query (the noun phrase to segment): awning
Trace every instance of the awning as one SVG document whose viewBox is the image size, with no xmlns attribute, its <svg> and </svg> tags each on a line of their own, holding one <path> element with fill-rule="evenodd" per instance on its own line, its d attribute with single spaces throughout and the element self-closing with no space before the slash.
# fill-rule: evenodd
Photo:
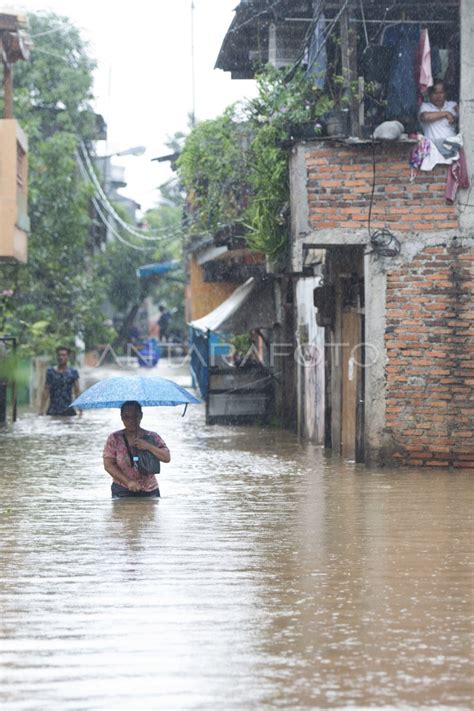
<svg viewBox="0 0 474 711">
<path fill-rule="evenodd" d="M 168 261 L 146 265 L 137 268 L 136 273 L 139 278 L 142 278 L 155 275 L 159 275 L 167 273 L 176 270 L 180 268 L 182 263 L 178 260 L 172 260 Z"/>
<path fill-rule="evenodd" d="M 258 280 L 253 276 L 243 284 L 238 287 L 226 300 L 210 313 L 200 319 L 190 322 L 189 326 L 202 331 L 212 331 L 220 333 L 232 333 L 237 334 L 258 328 L 272 328 L 276 321 L 273 284 L 271 280 Z"/>
</svg>

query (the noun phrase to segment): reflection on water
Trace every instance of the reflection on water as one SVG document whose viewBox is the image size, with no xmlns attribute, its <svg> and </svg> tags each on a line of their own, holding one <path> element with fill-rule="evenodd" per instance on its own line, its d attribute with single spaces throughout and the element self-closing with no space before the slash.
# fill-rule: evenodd
<svg viewBox="0 0 474 711">
<path fill-rule="evenodd" d="M 0 536 L 2 547 L 2 702 L 10 709 L 218 709 L 374 707 L 395 708 L 472 708 L 470 649 L 472 510 L 472 485 L 468 472 L 372 471 L 331 460 L 320 448 L 299 444 L 292 434 L 275 430 L 205 427 L 201 409 L 190 408 L 185 418 L 175 409 L 146 409 L 143 425 L 158 430 L 170 446 L 173 461 L 160 474 L 161 500 L 110 500 L 110 480 L 101 468 L 101 452 L 107 433 L 121 426 L 117 410 L 91 411 L 81 419 L 56 420 L 24 414 L 14 427 L 0 434 L 2 493 Z"/>
</svg>

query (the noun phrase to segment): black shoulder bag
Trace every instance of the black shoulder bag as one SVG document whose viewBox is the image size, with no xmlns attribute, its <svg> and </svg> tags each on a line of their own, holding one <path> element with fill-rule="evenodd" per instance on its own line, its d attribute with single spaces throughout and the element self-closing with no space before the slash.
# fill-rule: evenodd
<svg viewBox="0 0 474 711">
<path fill-rule="evenodd" d="M 154 454 L 147 450 L 142 450 L 138 449 L 138 470 L 140 474 L 145 475 L 156 474 L 160 472 L 160 461 Z M 134 460 L 126 435 L 123 435 L 128 454 L 130 458 L 131 465 L 134 466 Z M 145 434 L 141 437 L 152 444 L 156 444 L 152 435 Z"/>
</svg>

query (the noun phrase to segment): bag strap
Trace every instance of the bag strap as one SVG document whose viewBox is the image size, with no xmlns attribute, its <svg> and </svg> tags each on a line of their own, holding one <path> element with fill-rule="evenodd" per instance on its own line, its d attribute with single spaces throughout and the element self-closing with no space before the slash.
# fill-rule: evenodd
<svg viewBox="0 0 474 711">
<path fill-rule="evenodd" d="M 127 450 L 130 460 L 131 465 L 133 468 L 134 464 L 134 460 L 127 437 L 126 436 L 124 432 L 123 437 Z"/>
</svg>

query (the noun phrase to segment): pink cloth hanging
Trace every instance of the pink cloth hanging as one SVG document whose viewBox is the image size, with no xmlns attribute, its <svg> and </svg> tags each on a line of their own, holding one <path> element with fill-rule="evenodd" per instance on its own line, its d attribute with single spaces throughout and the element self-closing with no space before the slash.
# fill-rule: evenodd
<svg viewBox="0 0 474 711">
<path fill-rule="evenodd" d="M 429 37 L 427 28 L 420 31 L 420 37 L 416 54 L 416 71 L 417 83 L 419 94 L 418 98 L 420 104 L 426 90 L 433 85 L 433 81 L 431 63 L 431 53 Z"/>
<path fill-rule="evenodd" d="M 459 151 L 459 159 L 455 161 L 449 166 L 445 194 L 445 199 L 450 202 L 454 202 L 458 188 L 465 189 L 469 188 L 470 185 L 469 176 L 466 163 L 464 149 L 461 147 Z"/>
</svg>

